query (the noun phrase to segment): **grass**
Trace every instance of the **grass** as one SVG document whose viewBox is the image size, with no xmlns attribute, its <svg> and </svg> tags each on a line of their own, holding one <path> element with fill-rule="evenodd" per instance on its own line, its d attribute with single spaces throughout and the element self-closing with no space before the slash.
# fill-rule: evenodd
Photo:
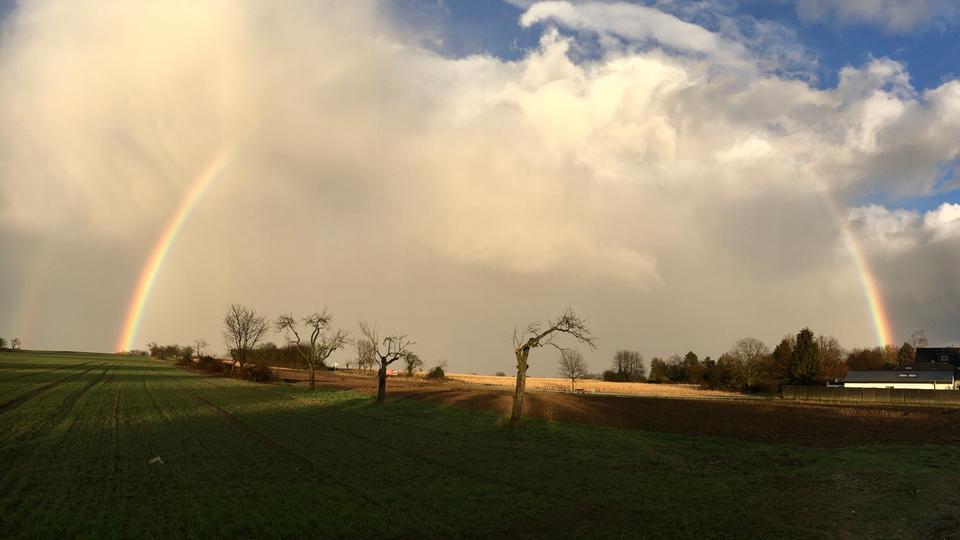
<svg viewBox="0 0 960 540">
<path fill-rule="evenodd" d="M 230 379 L 202 377 L 147 358 L 19 352 L 0 354 L 0 530 L 5 537 L 487 537 L 872 537 L 927 538 L 960 534 L 960 521 L 951 501 L 960 473 L 953 464 L 956 448 L 943 446 L 870 446 L 829 450 L 532 421 L 519 428 L 505 427 L 497 415 L 408 400 L 394 400 L 377 407 L 369 397 L 343 391 L 310 391 L 298 386 L 260 386 Z M 159 455 L 164 464 L 147 463 Z"/>
</svg>

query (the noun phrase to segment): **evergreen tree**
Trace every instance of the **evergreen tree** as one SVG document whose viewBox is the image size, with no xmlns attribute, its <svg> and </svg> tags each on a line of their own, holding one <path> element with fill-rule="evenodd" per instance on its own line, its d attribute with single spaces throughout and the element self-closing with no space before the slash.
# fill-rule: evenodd
<svg viewBox="0 0 960 540">
<path fill-rule="evenodd" d="M 821 369 L 819 356 L 814 334 L 809 328 L 805 328 L 797 334 L 796 344 L 793 350 L 790 367 L 790 382 L 807 385 L 816 383 L 820 378 Z"/>
<path fill-rule="evenodd" d="M 653 382 L 669 382 L 669 370 L 667 364 L 662 358 L 654 357 L 650 363 L 650 369 L 648 381 Z"/>
<path fill-rule="evenodd" d="M 904 342 L 897 354 L 897 364 L 901 366 L 907 363 L 915 362 L 915 350 L 913 346 L 908 342 Z"/>
<path fill-rule="evenodd" d="M 771 355 L 771 360 L 768 366 L 768 371 L 764 377 L 768 385 L 773 386 L 778 386 L 791 381 L 790 368 L 792 361 L 795 339 L 791 334 L 783 338 L 780 343 L 776 346 Z"/>
</svg>

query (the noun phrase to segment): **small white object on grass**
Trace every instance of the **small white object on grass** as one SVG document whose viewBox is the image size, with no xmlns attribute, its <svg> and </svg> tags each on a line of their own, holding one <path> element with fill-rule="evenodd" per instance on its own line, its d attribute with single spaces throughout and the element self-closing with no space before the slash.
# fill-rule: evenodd
<svg viewBox="0 0 960 540">
<path fill-rule="evenodd" d="M 164 462 L 160 456 L 156 456 L 148 460 L 149 465 L 150 464 L 163 464 Z"/>
</svg>

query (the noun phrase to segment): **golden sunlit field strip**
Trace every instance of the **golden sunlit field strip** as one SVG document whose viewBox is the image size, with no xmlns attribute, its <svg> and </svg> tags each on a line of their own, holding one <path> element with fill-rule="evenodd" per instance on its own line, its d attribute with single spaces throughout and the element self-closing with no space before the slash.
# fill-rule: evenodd
<svg viewBox="0 0 960 540">
<path fill-rule="evenodd" d="M 648 397 L 681 397 L 685 398 L 726 397 L 743 397 L 742 394 L 710 390 L 703 390 L 694 385 L 640 383 L 610 382 L 595 380 L 578 380 L 574 386 L 579 392 L 592 393 L 634 395 Z M 475 384 L 511 388 L 515 386 L 515 378 L 511 376 L 492 376 L 452 373 L 446 376 L 450 379 Z M 541 377 L 527 377 L 526 390 L 533 390 L 571 392 L 571 383 L 569 379 Z"/>
</svg>

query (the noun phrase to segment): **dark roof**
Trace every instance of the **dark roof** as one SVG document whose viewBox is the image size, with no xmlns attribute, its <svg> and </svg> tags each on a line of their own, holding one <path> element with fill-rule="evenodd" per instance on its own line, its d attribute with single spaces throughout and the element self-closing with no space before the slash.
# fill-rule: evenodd
<svg viewBox="0 0 960 540">
<path fill-rule="evenodd" d="M 905 364 L 897 369 L 903 371 L 948 371 L 955 368 L 953 365 L 947 362 L 914 362 Z"/>
<path fill-rule="evenodd" d="M 844 380 L 845 383 L 929 383 L 935 382 L 949 384 L 954 383 L 954 370 L 950 368 L 946 370 L 920 370 L 916 371 L 910 370 L 901 371 L 885 370 L 871 370 L 849 371 Z"/>
<path fill-rule="evenodd" d="M 917 363 L 924 362 L 948 362 L 957 367 L 960 367 L 960 348 L 954 347 L 920 347 L 916 349 L 915 360 Z"/>
</svg>

